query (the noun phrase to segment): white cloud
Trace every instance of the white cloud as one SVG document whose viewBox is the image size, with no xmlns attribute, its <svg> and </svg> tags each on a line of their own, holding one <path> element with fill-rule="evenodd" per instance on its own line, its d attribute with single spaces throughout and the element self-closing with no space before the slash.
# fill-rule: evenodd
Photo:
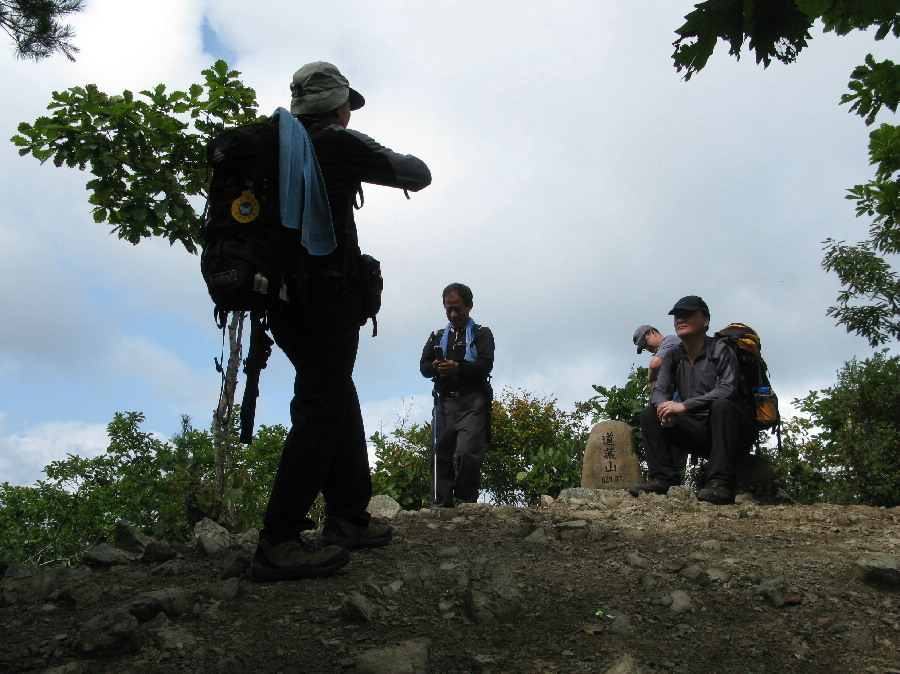
<svg viewBox="0 0 900 674">
<path fill-rule="evenodd" d="M 201 375 L 187 363 L 157 343 L 138 336 L 127 336 L 114 343 L 101 369 L 122 378 L 132 379 L 140 386 L 146 386 L 155 388 L 163 398 L 170 400 L 175 407 L 191 408 L 198 397 L 208 400 L 210 411 L 214 406 L 214 401 L 218 391 L 218 378 Z M 135 398 L 139 405 L 140 396 Z"/>
<path fill-rule="evenodd" d="M 76 30 L 76 43 L 80 50 L 76 63 L 69 66 L 77 79 L 98 84 L 102 89 L 112 92 L 128 89 L 135 91 L 152 86 L 159 82 L 171 83 L 199 65 L 205 66 L 200 43 L 201 7 L 199 3 L 180 0 L 156 0 L 152 3 L 122 2 L 115 0 L 91 0 L 84 11 L 73 16 L 70 22 Z"/>
<path fill-rule="evenodd" d="M 89 459 L 105 452 L 108 444 L 108 438 L 105 425 L 89 424 L 78 421 L 56 421 L 40 423 L 19 433 L 8 435 L 6 431 L 7 421 L 6 415 L 0 414 L 0 473 L 2 480 L 13 485 L 26 486 L 47 477 L 41 474 L 43 469 L 53 461 L 63 460 L 70 454 Z"/>
</svg>

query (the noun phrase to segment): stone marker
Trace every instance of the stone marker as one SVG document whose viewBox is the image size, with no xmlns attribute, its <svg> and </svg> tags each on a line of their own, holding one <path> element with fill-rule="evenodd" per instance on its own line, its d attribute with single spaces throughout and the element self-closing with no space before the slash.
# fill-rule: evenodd
<svg viewBox="0 0 900 674">
<path fill-rule="evenodd" d="M 634 432 L 630 425 L 620 421 L 610 420 L 595 424 L 591 431 L 584 454 L 581 487 L 591 489 L 626 489 L 629 485 L 642 481 L 639 462 L 635 452 L 635 439 Z"/>
</svg>

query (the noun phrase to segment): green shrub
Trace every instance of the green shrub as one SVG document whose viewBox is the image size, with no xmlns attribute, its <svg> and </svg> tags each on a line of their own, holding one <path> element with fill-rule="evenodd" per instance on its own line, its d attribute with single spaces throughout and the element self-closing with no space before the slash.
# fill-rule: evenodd
<svg viewBox="0 0 900 674">
<path fill-rule="evenodd" d="M 105 454 L 89 459 L 70 454 L 66 460 L 52 462 L 45 470 L 48 479 L 30 487 L 13 487 L 5 482 L 0 489 L 0 554 L 6 563 L 29 561 L 34 563 L 71 562 L 80 552 L 109 538 L 118 519 L 125 519 L 145 531 L 151 531 L 170 514 L 169 480 L 163 475 L 158 459 L 165 451 L 167 444 L 138 429 L 144 418 L 140 413 L 117 413 L 107 428 L 110 443 Z"/>
<path fill-rule="evenodd" d="M 83 516 L 78 497 L 46 482 L 38 482 L 33 486 L 13 486 L 5 481 L 0 487 L 0 569 L 12 563 L 70 563 L 82 550 L 104 540 L 106 533 L 97 526 L 97 522 Z"/>
<path fill-rule="evenodd" d="M 900 504 L 900 356 L 888 357 L 887 350 L 861 362 L 854 358 L 839 371 L 837 385 L 792 402 L 803 414 L 785 424 L 782 455 L 776 459 L 776 467 L 786 479 L 794 497 L 803 502 L 825 501 L 840 504 L 861 504 L 890 507 Z"/>
<path fill-rule="evenodd" d="M 522 492 L 524 503 L 531 505 L 537 504 L 542 495 L 558 496 L 563 489 L 580 486 L 584 451 L 586 440 L 582 437 L 575 436 L 560 440 L 558 447 L 541 447 L 532 457 L 532 464 L 527 471 L 520 471 L 516 476 L 516 480 Z"/>
<path fill-rule="evenodd" d="M 492 440 L 488 447 L 482 471 L 482 494 L 496 504 L 535 504 L 542 494 L 557 495 L 561 489 L 580 485 L 581 463 L 586 437 L 580 417 L 560 410 L 554 400 L 542 399 L 529 392 L 504 389 L 492 404 Z M 431 477 L 428 463 L 432 431 L 431 423 L 408 425 L 404 418 L 399 428 L 388 434 L 376 433 L 370 439 L 375 448 L 376 461 L 372 474 L 373 492 L 390 495 L 405 509 L 416 509 L 427 506 L 431 500 Z"/>
<path fill-rule="evenodd" d="M 182 430 L 167 443 L 141 430 L 142 413 L 117 413 L 107 428 L 110 441 L 105 453 L 88 460 L 73 454 L 44 468 L 47 479 L 27 488 L 0 484 L 0 563 L 35 562 L 73 562 L 82 551 L 111 538 L 116 520 L 126 520 L 141 531 L 159 538 L 185 540 L 192 535 L 194 524 L 212 511 L 215 500 L 215 474 L 211 434 L 192 428 L 188 417 L 182 417 Z M 252 443 L 234 453 L 221 521 L 236 530 L 260 526 L 287 430 L 278 425 L 260 427 Z M 322 509 L 318 501 L 311 516 L 318 518 Z"/>
<path fill-rule="evenodd" d="M 413 424 L 407 427 L 407 420 L 403 419 L 399 427 L 387 435 L 377 432 L 369 439 L 375 449 L 375 464 L 372 474 L 373 494 L 386 494 L 392 497 L 405 509 L 413 510 L 425 507 L 431 502 L 431 480 L 429 468 L 429 451 L 433 426 L 429 423 L 422 425 Z"/>
<path fill-rule="evenodd" d="M 587 434 L 580 414 L 566 412 L 558 408 L 555 399 L 541 398 L 530 392 L 505 388 L 494 400 L 492 410 L 492 441 L 488 449 L 483 469 L 482 491 L 487 493 L 495 504 L 535 505 L 542 494 L 556 496 L 561 489 L 580 486 L 581 464 Z"/>
</svg>

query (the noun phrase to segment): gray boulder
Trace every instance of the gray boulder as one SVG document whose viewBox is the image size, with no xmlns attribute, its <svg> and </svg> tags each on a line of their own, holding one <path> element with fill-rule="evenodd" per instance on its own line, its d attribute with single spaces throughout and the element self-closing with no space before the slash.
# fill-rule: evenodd
<svg viewBox="0 0 900 674">
<path fill-rule="evenodd" d="M 105 543 L 103 543 L 85 552 L 82 559 L 83 563 L 91 567 L 107 567 L 125 564 L 130 560 L 119 550 L 112 547 Z"/>
<path fill-rule="evenodd" d="M 513 581 L 504 569 L 496 567 L 484 558 L 474 560 L 464 597 L 467 610 L 471 618 L 477 623 L 482 624 L 515 620 L 524 613 L 524 603 Z"/>
<path fill-rule="evenodd" d="M 78 636 L 78 646 L 83 652 L 102 651 L 137 651 L 140 646 L 140 634 L 138 621 L 133 615 L 122 609 L 114 609 L 89 620 L 84 624 Z"/>
<path fill-rule="evenodd" d="M 143 554 L 145 548 L 153 539 L 139 532 L 135 531 L 132 524 L 123 520 L 118 520 L 115 525 L 114 536 L 114 541 L 116 548 L 139 555 Z"/>
<path fill-rule="evenodd" d="M 887 589 L 895 590 L 900 589 L 900 558 L 884 553 L 878 553 L 859 558 L 852 567 L 853 576 L 872 586 Z"/>
<path fill-rule="evenodd" d="M 387 495 L 382 494 L 371 497 L 367 510 L 373 517 L 392 518 L 401 510 L 400 504 L 394 499 Z"/>
<path fill-rule="evenodd" d="M 370 650 L 355 658 L 354 662 L 356 674 L 426 674 L 430 671 L 429 662 L 429 650 L 430 640 L 426 638 L 419 638 L 403 642 L 395 647 Z"/>
<path fill-rule="evenodd" d="M 164 590 L 144 592 L 131 602 L 128 612 L 141 622 L 147 622 L 155 618 L 159 613 L 163 613 L 170 618 L 174 618 L 191 613 L 196 602 L 196 596 L 190 591 L 174 588 Z"/>
<path fill-rule="evenodd" d="M 208 518 L 205 518 L 195 525 L 194 532 L 196 542 L 201 551 L 208 557 L 215 557 L 227 551 L 231 543 L 231 536 L 229 531 L 215 522 Z"/>
</svg>

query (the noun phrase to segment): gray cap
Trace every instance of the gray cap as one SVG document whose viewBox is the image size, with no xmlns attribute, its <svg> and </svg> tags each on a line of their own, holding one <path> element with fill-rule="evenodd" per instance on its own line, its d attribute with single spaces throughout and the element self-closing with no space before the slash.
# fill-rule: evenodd
<svg viewBox="0 0 900 674">
<path fill-rule="evenodd" d="M 646 347 L 646 339 L 647 335 L 650 330 L 656 330 L 653 326 L 645 324 L 636 329 L 633 336 L 633 342 L 637 347 L 637 353 L 640 354 Z"/>
<path fill-rule="evenodd" d="M 349 86 L 349 82 L 334 65 L 326 62 L 313 62 L 305 65 L 295 72 L 290 87 L 292 96 L 291 113 L 296 115 L 325 113 L 337 108 L 349 100 L 351 110 L 357 110 L 365 104 L 365 98 Z"/>
</svg>

